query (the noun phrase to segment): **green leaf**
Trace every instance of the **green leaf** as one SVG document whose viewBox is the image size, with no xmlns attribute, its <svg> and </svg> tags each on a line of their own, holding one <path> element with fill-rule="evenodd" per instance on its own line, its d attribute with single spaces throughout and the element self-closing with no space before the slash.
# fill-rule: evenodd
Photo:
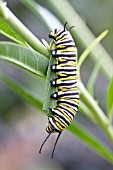
<svg viewBox="0 0 113 170">
<path fill-rule="evenodd" d="M 112 121 L 113 111 L 113 79 L 112 77 L 108 90 L 107 100 L 108 104 L 108 115 L 110 122 Z"/>
<path fill-rule="evenodd" d="M 54 93 L 55 92 L 55 88 L 51 86 L 50 80 L 51 81 L 54 77 L 55 79 L 55 73 L 51 71 L 51 66 L 54 62 L 54 57 L 53 59 L 52 55 L 49 61 L 49 64 L 47 74 L 45 86 L 44 103 L 43 101 L 43 110 L 47 111 L 48 116 L 52 115 L 51 114 L 50 109 L 48 108 L 53 107 L 51 108 L 55 107 L 56 101 L 52 99 L 51 99 L 50 95 Z"/>
<path fill-rule="evenodd" d="M 101 64 L 97 63 L 96 64 L 93 71 L 92 72 L 88 82 L 87 85 L 88 92 L 93 96 L 94 96 L 94 89 L 97 78 L 99 72 L 100 66 L 100 65 Z"/>
<path fill-rule="evenodd" d="M 19 44 L 26 46 L 28 46 L 26 42 L 11 28 L 0 16 L 0 33 L 14 41 Z"/>
<path fill-rule="evenodd" d="M 41 76 L 45 76 L 46 74 L 47 69 L 48 65 L 48 59 L 39 53 L 31 49 L 26 48 L 22 46 L 12 43 L 6 42 L 5 42 L 1 42 L 0 45 L 0 58 L 1 58 L 8 61 L 13 63 L 33 73 Z"/>
<path fill-rule="evenodd" d="M 4 3 L 0 5 L 0 16 L 5 20 L 7 24 L 11 26 L 11 28 L 13 28 L 32 48 L 45 56 L 49 58 L 50 53 L 49 52 L 47 48 L 38 40 L 39 39 L 35 37 L 24 25 L 20 20 L 19 22 L 19 19 L 10 11 L 6 5 L 6 3 Z"/>
<path fill-rule="evenodd" d="M 36 107 L 41 110 L 42 108 L 42 102 L 40 100 L 40 96 L 38 99 L 38 96 L 33 95 L 31 91 L 25 88 L 24 86 L 20 85 L 15 81 L 7 77 L 7 76 L 0 72 L 0 79 L 4 81 L 4 83 L 5 83 L 14 91 L 25 100 L 27 101 Z"/>
<path fill-rule="evenodd" d="M 50 95 L 54 93 L 56 89 L 57 88 L 52 87 L 50 81 L 55 78 L 56 78 L 56 76 L 54 72 L 52 71 L 51 70 L 51 66 L 53 63 L 54 65 L 56 61 L 52 56 L 52 54 L 49 61 L 49 64 L 46 78 L 45 89 L 44 99 L 43 106 L 43 110 L 47 111 L 48 116 L 52 115 L 51 114 L 50 109 L 48 108 L 52 107 L 52 108 L 56 106 L 56 101 L 52 99 L 51 99 Z M 54 41 L 52 41 L 50 46 L 50 50 L 57 48 L 55 46 L 55 45 Z"/>
<path fill-rule="evenodd" d="M 48 112 L 50 105 L 50 99 L 51 101 L 50 96 L 51 86 L 50 82 L 51 78 L 51 67 L 52 61 L 52 57 L 51 55 L 49 62 L 47 73 L 45 86 L 44 99 L 43 106 L 43 110 L 47 111 Z"/>
<path fill-rule="evenodd" d="M 104 158 L 108 160 L 109 162 L 113 163 L 113 152 L 111 152 L 111 150 L 104 144 L 95 136 L 88 132 L 89 131 L 84 130 L 84 129 L 80 124 L 76 122 L 75 124 L 73 123 L 67 128 L 75 135 L 88 145 L 91 149 L 94 149 L 92 150 L 99 154 Z"/>
<path fill-rule="evenodd" d="M 96 45 L 98 45 L 101 40 L 108 34 L 108 30 L 105 31 L 98 36 L 89 46 L 82 54 L 80 57 L 78 64 L 78 68 L 80 69 L 80 67 L 89 54 L 93 49 Z"/>
</svg>

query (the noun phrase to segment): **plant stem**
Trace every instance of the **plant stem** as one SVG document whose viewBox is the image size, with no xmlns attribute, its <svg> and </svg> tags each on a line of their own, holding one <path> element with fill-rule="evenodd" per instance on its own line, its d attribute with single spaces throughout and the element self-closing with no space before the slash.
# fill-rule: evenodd
<svg viewBox="0 0 113 170">
<path fill-rule="evenodd" d="M 113 112 L 113 108 L 111 108 L 108 114 L 109 124 L 113 125 L 112 124 Z"/>
<path fill-rule="evenodd" d="M 3 3 L 1 3 L 0 6 L 0 15 L 11 27 L 12 28 L 21 36 L 22 36 L 23 39 L 35 50 L 47 57 L 49 57 L 49 52 L 41 42 L 26 28 L 16 17 L 7 7 L 5 2 Z"/>
<path fill-rule="evenodd" d="M 80 102 L 79 109 L 82 113 L 84 115 L 87 117 L 93 122 L 97 124 L 98 124 L 96 118 L 93 114 L 91 110 L 85 105 L 85 102 L 84 104 L 81 100 Z"/>
<path fill-rule="evenodd" d="M 81 92 L 81 97 L 84 101 L 84 103 L 88 106 L 92 113 L 94 113 L 94 117 L 95 115 L 97 122 L 98 120 L 98 123 L 104 130 L 112 142 L 113 144 L 113 129 L 111 125 L 109 123 L 108 119 L 105 115 L 103 111 L 101 109 L 97 104 L 96 102 L 88 92 L 86 88 L 84 86 L 80 80 L 79 82 L 79 88 Z"/>
</svg>

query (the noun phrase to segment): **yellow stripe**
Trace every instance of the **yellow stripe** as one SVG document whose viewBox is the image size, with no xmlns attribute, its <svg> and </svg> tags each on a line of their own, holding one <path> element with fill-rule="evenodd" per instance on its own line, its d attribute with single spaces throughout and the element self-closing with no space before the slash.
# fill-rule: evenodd
<svg viewBox="0 0 113 170">
<path fill-rule="evenodd" d="M 59 36 L 56 38 L 56 40 L 58 42 L 68 38 L 68 35 L 65 35 L 63 38 L 61 38 L 62 36 Z M 59 38 L 60 38 L 60 39 Z M 59 39 L 59 40 L 58 39 Z M 58 41 L 57 40 L 58 40 Z"/>
<path fill-rule="evenodd" d="M 74 109 L 70 107 L 70 109 L 74 114 L 75 116 L 77 113 Z"/>
<path fill-rule="evenodd" d="M 75 102 L 79 104 L 80 102 L 80 100 L 79 99 L 75 99 Z"/>
<path fill-rule="evenodd" d="M 62 76 L 67 76 L 67 74 L 63 73 L 56 73 L 57 75 Z"/>
<path fill-rule="evenodd" d="M 62 52 L 75 52 L 75 48 L 74 47 L 70 47 L 66 49 L 61 49 L 57 50 L 57 54 L 61 53 Z"/>
<path fill-rule="evenodd" d="M 56 123 L 56 126 L 63 131 L 66 128 L 66 125 L 61 122 L 57 117 L 54 116 L 54 118 L 56 122 L 55 123 Z M 62 124 L 60 125 L 60 124 Z M 61 125 L 63 125 L 61 126 Z M 62 127 L 63 126 L 63 127 Z"/>
<path fill-rule="evenodd" d="M 76 66 L 76 62 L 74 61 L 70 61 L 64 64 L 64 63 L 58 65 L 57 68 L 59 68 L 65 66 Z"/>
<path fill-rule="evenodd" d="M 73 101 L 79 104 L 80 100 L 78 99 L 70 99 Z"/>
<path fill-rule="evenodd" d="M 68 76 L 70 77 L 62 78 L 58 79 L 57 81 L 59 82 L 69 80 L 76 80 L 77 78 L 77 76 Z"/>
<path fill-rule="evenodd" d="M 74 116 L 78 113 L 73 109 L 70 107 L 67 108 L 72 111 L 74 114 Z M 61 104 L 61 106 L 67 107 L 67 104 L 66 106 L 63 102 L 63 104 Z M 60 106 L 60 105 L 59 105 L 59 106 Z"/>
<path fill-rule="evenodd" d="M 68 89 L 69 88 L 63 88 L 59 93 L 62 91 L 62 92 L 71 91 L 69 92 L 76 90 L 74 91 L 78 91 L 78 90 L 77 86 L 76 88 L 72 88 Z"/>
<path fill-rule="evenodd" d="M 57 45 L 57 48 L 61 47 L 59 48 L 65 48 L 65 46 L 61 45 Z"/>
<path fill-rule="evenodd" d="M 62 131 L 66 128 L 62 128 L 58 122 L 56 122 L 56 126 Z"/>
<path fill-rule="evenodd" d="M 66 59 L 64 58 L 56 58 L 57 61 L 62 62 L 66 61 Z"/>
<path fill-rule="evenodd" d="M 59 91 L 62 90 L 60 91 L 66 90 L 68 89 L 64 87 L 60 87 L 59 90 Z"/>
</svg>

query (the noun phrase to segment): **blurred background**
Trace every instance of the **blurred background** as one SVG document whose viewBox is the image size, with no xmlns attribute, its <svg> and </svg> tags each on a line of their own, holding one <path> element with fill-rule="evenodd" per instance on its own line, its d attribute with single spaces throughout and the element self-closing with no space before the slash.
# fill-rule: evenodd
<svg viewBox="0 0 113 170">
<path fill-rule="evenodd" d="M 41 145 L 43 141 L 47 135 L 45 129 L 47 122 L 47 116 L 37 109 L 24 101 L 12 91 L 0 80 L 0 170 L 50 170 L 54 169 L 59 170 L 107 170 L 105 169 L 112 170 L 113 166 L 101 157 L 92 151 L 81 141 L 66 130 L 63 133 L 58 143 L 53 160 L 51 160 L 51 152 L 57 135 L 52 135 L 45 145 L 40 156 L 38 152 Z M 107 29 L 109 30 L 109 34 L 102 42 L 102 44 L 111 56 L 113 55 L 113 0 L 97 0 L 93 1 L 89 0 L 70 0 L 70 2 L 94 34 L 96 37 L 102 32 Z M 44 25 L 42 21 L 38 18 L 29 10 L 18 0 L 7 0 L 7 5 L 13 12 L 25 25 L 32 33 L 41 40 L 42 38 L 49 42 L 48 35 L 50 31 Z M 44 89 L 44 82 L 43 78 L 37 77 L 20 68 L 0 59 L 0 70 L 7 75 L 30 89 L 36 94 L 40 95 L 40 97 L 43 101 Z M 98 100 L 104 111 L 106 111 L 106 94 L 109 82 L 104 75 L 100 71 L 95 88 L 95 96 Z M 109 142 L 104 135 L 100 129 L 82 115 L 79 112 L 75 119 L 82 124 L 86 128 L 98 136 L 103 140 L 113 149 Z M 93 63 L 89 57 L 83 65 L 81 71 L 81 77 L 85 85 L 88 80 L 91 71 L 93 66 Z M 39 4 L 47 8 L 54 13 L 50 5 L 47 1 L 37 0 Z M 4 37 L 5 36 L 0 35 L 0 41 L 10 41 Z M 83 50 L 78 42 L 79 56 Z M 42 83 L 42 87 L 40 90 L 37 84 Z"/>
</svg>

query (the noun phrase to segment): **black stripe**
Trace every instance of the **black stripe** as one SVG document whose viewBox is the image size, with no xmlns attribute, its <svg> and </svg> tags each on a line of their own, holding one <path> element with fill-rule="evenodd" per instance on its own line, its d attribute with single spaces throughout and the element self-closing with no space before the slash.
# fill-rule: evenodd
<svg viewBox="0 0 113 170">
<path fill-rule="evenodd" d="M 56 113 L 55 110 L 58 110 L 62 115 L 63 113 L 61 111 L 56 108 L 54 108 L 54 112 L 52 109 L 52 114 L 56 115 L 58 119 L 59 116 L 68 126 L 69 124 L 69 123 L 63 116 Z M 64 116 L 65 116 L 65 115 L 64 114 Z M 59 120 L 60 120 L 60 119 L 59 118 Z M 62 123 L 63 123 L 63 122 L 62 121 Z"/>
<path fill-rule="evenodd" d="M 71 62 L 73 61 L 63 61 L 62 64 L 66 64 Z M 68 65 L 67 64 L 67 66 L 68 66 Z"/>
<path fill-rule="evenodd" d="M 60 83 L 58 84 L 56 83 L 55 87 L 61 86 L 64 87 L 62 86 L 67 86 L 75 84 L 75 82 L 71 83 Z"/>
<path fill-rule="evenodd" d="M 76 53 L 74 51 L 73 54 L 65 54 L 61 53 L 63 54 L 57 54 L 56 52 L 56 57 L 59 57 L 57 58 L 62 57 L 67 57 L 65 58 L 69 57 L 74 57 L 76 56 Z M 71 62 L 71 59 L 69 58 L 70 60 Z M 74 62 L 76 60 L 75 58 Z"/>
<path fill-rule="evenodd" d="M 57 39 L 56 42 L 58 41 L 68 34 L 67 33 L 61 36 L 60 38 L 59 36 L 56 36 L 56 38 Z M 59 37 L 59 38 L 58 37 Z M 58 38 L 58 39 L 57 38 Z M 67 38 L 66 39 L 67 39 Z"/>
<path fill-rule="evenodd" d="M 71 106 L 73 106 L 77 108 L 78 110 L 78 105 L 75 101 L 75 103 L 70 103 L 70 101 L 65 101 L 67 100 L 61 101 L 63 100 L 59 100 L 58 99 L 57 104 L 61 104 L 59 103 L 63 104 L 61 103 L 67 104 Z"/>
<path fill-rule="evenodd" d="M 54 120 L 56 119 L 54 117 L 58 118 L 57 116 L 53 116 L 53 118 L 55 125 L 59 128 L 56 124 L 56 122 L 59 124 L 60 124 L 60 125 L 62 128 L 66 128 L 66 125 L 62 122 L 64 125 L 61 124 L 61 122 L 60 118 L 59 121 Z"/>
<path fill-rule="evenodd" d="M 58 64 L 62 64 L 64 62 L 73 61 L 71 62 L 76 62 L 76 56 L 75 59 L 71 59 L 70 56 L 68 59 L 64 57 L 61 57 L 61 59 L 64 59 L 66 61 L 60 61 L 60 59 L 59 61 L 60 57 L 59 58 L 57 56 L 54 58 L 58 58 L 58 62 Z"/>
<path fill-rule="evenodd" d="M 49 119 L 49 123 L 52 129 L 54 129 L 54 127 L 51 123 Z M 53 120 L 53 122 L 54 122 L 54 121 Z"/>
<path fill-rule="evenodd" d="M 62 70 L 62 68 L 58 69 L 57 68 L 54 70 L 52 71 L 61 71 L 64 72 L 62 71 L 72 72 L 73 71 L 77 71 L 77 69 L 75 68 L 73 69 L 69 69 L 65 68 L 65 65 Z M 67 65 L 66 67 L 68 67 Z M 70 67 L 70 66 L 69 65 L 69 67 Z"/>
<path fill-rule="evenodd" d="M 72 116 L 72 113 L 67 106 L 67 109 L 62 107 L 61 105 L 56 107 L 59 108 L 63 110 L 64 110 L 64 112 L 71 118 L 69 119 L 73 119 L 66 113 L 69 113 L 74 119 L 74 112 Z"/>
<path fill-rule="evenodd" d="M 57 33 L 57 37 L 61 35 L 61 34 L 65 32 L 65 30 L 64 30 L 59 33 Z"/>
<path fill-rule="evenodd" d="M 51 82 L 52 86 L 57 87 L 62 86 L 66 86 L 67 84 L 67 86 L 75 84 L 77 82 L 71 82 L 65 83 L 67 82 L 59 82 L 61 83 L 57 84 L 57 79 L 53 79 L 55 80 L 51 80 Z M 55 84 L 53 84 L 53 81 L 55 81 Z M 76 81 L 76 80 L 75 79 L 75 81 Z"/>
<path fill-rule="evenodd" d="M 68 40 L 64 41 L 62 43 L 62 41 L 58 43 L 56 43 L 56 46 L 61 45 L 66 43 L 70 43 L 74 41 L 72 40 Z"/>
<path fill-rule="evenodd" d="M 71 62 L 70 65 L 68 65 L 66 64 L 70 62 L 68 61 L 63 61 L 61 64 L 65 65 L 63 66 L 62 66 L 59 64 L 53 64 L 52 63 L 51 68 L 53 71 L 58 70 L 64 71 L 61 69 L 64 69 L 66 71 L 71 71 L 69 70 L 73 71 L 76 70 L 77 72 L 76 66 L 71 65 Z M 73 69 L 68 69 L 64 67 L 76 67 Z M 54 65 L 55 68 L 54 69 L 52 68 Z M 58 67 L 60 67 L 60 69 L 56 67 L 60 66 Z M 74 61 L 73 61 L 73 62 L 77 63 Z"/>
</svg>

